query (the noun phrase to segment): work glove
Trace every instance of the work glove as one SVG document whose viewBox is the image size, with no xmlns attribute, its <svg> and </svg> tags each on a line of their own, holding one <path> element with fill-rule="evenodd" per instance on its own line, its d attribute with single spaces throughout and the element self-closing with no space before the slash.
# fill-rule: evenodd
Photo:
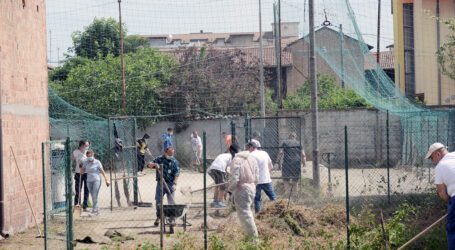
<svg viewBox="0 0 455 250">
<path fill-rule="evenodd" d="M 171 186 L 171 191 L 174 192 L 175 192 L 177 187 L 176 188 L 177 184 L 175 184 Z"/>
<path fill-rule="evenodd" d="M 109 182 L 108 178 L 105 178 L 105 181 L 108 188 L 110 186 L 110 182 Z"/>
</svg>

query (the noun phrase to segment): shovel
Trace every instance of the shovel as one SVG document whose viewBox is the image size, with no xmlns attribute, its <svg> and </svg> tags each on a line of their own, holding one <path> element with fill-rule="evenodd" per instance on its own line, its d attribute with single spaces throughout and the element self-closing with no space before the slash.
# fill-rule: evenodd
<svg viewBox="0 0 455 250">
<path fill-rule="evenodd" d="M 74 205 L 74 211 L 73 218 L 75 219 L 79 219 L 81 217 L 82 209 L 80 204 L 81 200 L 80 198 L 81 196 L 81 188 L 82 184 L 81 179 L 82 174 L 80 172 L 79 183 L 79 191 L 77 199 L 78 199 L 78 203 L 75 207 Z"/>
</svg>

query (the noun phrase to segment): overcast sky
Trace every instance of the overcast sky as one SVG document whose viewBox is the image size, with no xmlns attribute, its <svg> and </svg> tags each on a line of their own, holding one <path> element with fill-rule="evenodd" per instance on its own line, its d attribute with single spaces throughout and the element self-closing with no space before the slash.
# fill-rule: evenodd
<svg viewBox="0 0 455 250">
<path fill-rule="evenodd" d="M 122 0 L 122 21 L 127 24 L 128 34 L 173 34 L 198 32 L 202 30 L 206 32 L 248 32 L 259 31 L 258 6 L 258 0 L 130 0 Z M 81 30 L 92 22 L 95 17 L 112 17 L 118 20 L 118 0 L 46 0 L 48 43 L 48 57 L 51 64 L 55 65 L 58 59 L 63 60 L 63 55 L 72 44 L 71 33 L 77 30 Z M 357 38 L 353 23 L 349 17 L 345 0 L 315 0 L 315 20 L 316 26 L 320 26 L 325 19 L 325 12 L 331 24 L 337 27 L 342 24 L 344 33 Z M 378 0 L 349 0 L 350 4 L 355 14 L 356 21 L 363 37 L 368 44 L 376 47 L 377 27 Z M 281 10 L 282 21 L 300 22 L 300 36 L 308 33 L 308 0 L 281 0 L 282 12 Z M 385 46 L 393 43 L 393 24 L 391 12 L 391 0 L 382 1 L 381 30 L 381 50 L 385 50 Z M 273 4 L 276 0 L 262 0 L 262 23 L 263 31 L 270 31 L 273 20 Z"/>
</svg>

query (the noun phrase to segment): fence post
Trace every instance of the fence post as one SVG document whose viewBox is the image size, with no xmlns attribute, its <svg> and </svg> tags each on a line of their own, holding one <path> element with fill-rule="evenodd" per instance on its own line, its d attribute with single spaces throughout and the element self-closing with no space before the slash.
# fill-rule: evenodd
<svg viewBox="0 0 455 250">
<path fill-rule="evenodd" d="M 388 199 L 389 205 L 391 201 L 390 192 L 390 153 L 390 149 L 389 138 L 390 140 L 389 133 L 389 111 L 387 111 L 386 122 L 386 145 L 387 149 L 386 153 L 387 175 L 388 194 Z"/>
<path fill-rule="evenodd" d="M 108 121 L 108 145 L 109 153 L 110 167 L 109 176 L 111 185 L 110 186 L 110 210 L 112 213 L 113 207 L 113 187 L 114 185 L 112 175 L 114 161 L 114 157 L 113 153 L 111 149 L 111 119 L 109 116 Z"/>
<path fill-rule="evenodd" d="M 245 144 L 247 144 L 249 140 L 249 134 L 250 136 L 249 129 L 250 129 L 249 126 L 248 113 L 246 113 L 245 116 L 245 124 L 244 122 L 245 130 Z"/>
<path fill-rule="evenodd" d="M 66 156 L 65 163 L 65 167 L 66 185 L 67 183 L 66 190 L 66 205 L 67 211 L 66 209 L 67 217 L 67 249 L 73 249 L 73 244 L 72 246 L 73 238 L 73 223 L 72 190 L 72 183 L 71 160 L 71 156 L 70 139 L 71 138 L 67 137 L 65 145 L 65 152 L 66 150 L 65 158 Z"/>
<path fill-rule="evenodd" d="M 137 147 L 135 147 L 133 158 L 133 177 L 134 175 L 133 182 L 133 201 L 134 205 L 138 206 L 138 180 L 137 176 L 138 170 L 138 163 L 136 159 L 137 155 Z M 134 126 L 133 138 L 132 145 L 134 145 L 136 144 L 137 134 L 137 127 L 136 118 L 133 118 Z"/>
<path fill-rule="evenodd" d="M 207 160 L 206 153 L 206 131 L 203 131 L 203 171 L 204 169 L 203 178 L 203 185 L 204 189 L 203 193 L 204 203 L 204 249 L 207 249 L 207 198 L 206 181 L 207 167 L 207 163 L 206 158 Z M 235 135 L 233 132 L 232 136 L 235 137 Z M 235 128 L 233 131 L 235 132 Z"/>
<path fill-rule="evenodd" d="M 47 216 L 46 195 L 46 184 L 45 165 L 45 145 L 46 144 L 42 143 L 42 164 L 43 184 L 43 211 L 44 216 L 43 220 L 44 226 L 44 249 L 47 250 Z"/>
<path fill-rule="evenodd" d="M 347 227 L 347 248 L 350 249 L 350 241 L 349 222 L 349 185 L 348 170 L 349 160 L 348 155 L 349 157 L 348 150 L 348 136 L 347 127 L 346 124 L 344 128 L 345 140 L 345 173 L 346 185 L 345 183 L 346 189 L 346 208 L 347 224 L 346 229 Z"/>
<path fill-rule="evenodd" d="M 236 137 L 236 133 L 235 124 L 233 120 L 231 120 L 231 140 L 232 144 L 237 144 Z"/>
</svg>

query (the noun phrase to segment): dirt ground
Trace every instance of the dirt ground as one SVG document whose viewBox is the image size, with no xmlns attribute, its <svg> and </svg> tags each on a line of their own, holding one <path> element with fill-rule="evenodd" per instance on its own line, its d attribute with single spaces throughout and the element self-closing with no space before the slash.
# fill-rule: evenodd
<svg viewBox="0 0 455 250">
<path fill-rule="evenodd" d="M 156 186 L 155 171 L 147 168 L 145 176 L 139 176 L 139 184 L 140 202 L 153 203 L 153 207 L 140 207 L 126 206 L 126 200 L 122 180 L 117 181 L 121 199 L 120 200 L 122 207 L 118 207 L 115 195 L 115 183 L 113 187 L 113 209 L 110 211 L 111 199 L 110 189 L 103 184 L 100 191 L 99 198 L 100 215 L 91 218 L 88 212 L 82 212 L 81 218 L 74 221 L 74 240 L 81 240 L 88 236 L 100 244 L 91 244 L 77 243 L 76 249 L 99 249 L 103 246 L 113 246 L 120 243 L 122 249 L 135 249 L 138 245 L 147 242 L 158 245 L 160 241 L 160 228 L 153 225 L 156 218 L 155 211 L 155 192 Z M 203 174 L 193 171 L 182 170 L 175 196 L 176 204 L 190 204 L 187 214 L 187 222 L 192 224 L 187 227 L 187 232 L 194 232 L 202 234 L 203 216 L 203 192 L 197 192 L 191 195 L 189 191 L 203 188 Z M 22 233 L 16 234 L 5 240 L 0 240 L 0 249 L 42 249 L 44 245 L 44 239 L 35 237 L 39 234 L 36 228 L 31 228 Z M 65 248 L 65 227 L 66 219 L 63 213 L 54 215 L 48 223 L 48 249 L 60 249 Z M 231 212 L 229 208 L 216 209 L 209 207 L 208 212 L 209 229 L 213 230 L 223 223 L 225 216 Z M 183 231 L 183 227 L 175 227 L 175 234 L 164 238 L 166 245 L 171 245 L 179 231 Z M 123 236 L 113 240 L 103 235 L 109 230 L 115 230 Z M 212 202 L 214 192 L 210 190 L 207 194 L 207 201 Z M 207 185 L 214 184 L 213 180 L 207 176 Z M 184 219 L 180 218 L 176 222 L 181 225 Z M 132 197 L 132 192 L 130 187 L 130 197 Z M 41 230 L 44 230 L 41 223 Z M 120 173 L 117 178 L 121 177 Z"/>
<path fill-rule="evenodd" d="M 122 180 L 117 181 L 120 198 L 121 207 L 118 206 L 115 193 L 115 182 L 112 186 L 113 208 L 111 212 L 111 189 L 103 184 L 99 195 L 100 216 L 90 217 L 88 212 L 83 212 L 81 218 L 74 221 L 74 240 L 81 240 L 89 235 L 97 244 L 77 243 L 75 249 L 99 249 L 106 247 L 114 249 L 120 244 L 120 249 L 136 249 L 139 244 L 149 243 L 159 246 L 160 238 L 160 226 L 156 227 L 152 224 L 156 218 L 155 211 L 155 170 L 147 169 L 145 175 L 139 177 L 139 201 L 153 203 L 153 207 L 138 207 L 126 206 L 125 194 L 123 184 L 127 182 Z M 187 213 L 187 219 L 191 226 L 187 227 L 188 234 L 203 241 L 202 227 L 203 223 L 203 192 L 198 192 L 191 195 L 188 191 L 203 188 L 203 174 L 194 171 L 182 170 L 175 198 L 177 204 L 190 204 L 190 208 Z M 378 186 L 386 186 L 383 178 L 386 174 L 386 169 L 354 169 L 349 171 L 350 195 L 356 196 L 363 195 L 386 195 L 385 189 Z M 429 182 L 428 172 L 416 171 L 407 171 L 403 169 L 391 169 L 391 189 L 403 193 L 420 193 L 416 187 L 428 188 L 434 185 Z M 44 239 L 35 237 L 39 234 L 36 228 L 31 228 L 21 233 L 15 234 L 8 239 L 0 241 L 0 249 L 44 249 Z M 65 217 L 63 213 L 54 215 L 48 223 L 48 249 L 65 249 Z M 236 222 L 236 215 L 229 209 L 219 209 L 209 208 L 208 224 L 210 231 L 215 231 L 222 226 Z M 331 172 L 333 196 L 345 197 L 345 178 L 344 169 L 332 169 Z M 328 194 L 328 169 L 321 165 L 321 188 Z M 179 232 L 184 230 L 177 226 L 175 234 L 163 238 L 166 246 L 172 246 L 177 239 Z M 303 176 L 312 180 L 311 162 L 307 162 Z M 112 239 L 104 235 L 109 230 L 118 232 L 122 235 Z M 207 194 L 207 202 L 212 202 L 213 193 L 211 189 Z M 273 170 L 272 176 L 279 177 L 282 172 Z M 207 186 L 214 184 L 212 179 L 207 175 Z M 130 183 L 130 196 L 132 200 L 132 183 Z M 122 177 L 124 174 L 118 173 L 117 178 Z M 183 219 L 178 219 L 177 223 L 181 224 Z M 262 201 L 268 201 L 265 196 Z M 43 229 L 43 224 L 39 226 Z"/>
</svg>

